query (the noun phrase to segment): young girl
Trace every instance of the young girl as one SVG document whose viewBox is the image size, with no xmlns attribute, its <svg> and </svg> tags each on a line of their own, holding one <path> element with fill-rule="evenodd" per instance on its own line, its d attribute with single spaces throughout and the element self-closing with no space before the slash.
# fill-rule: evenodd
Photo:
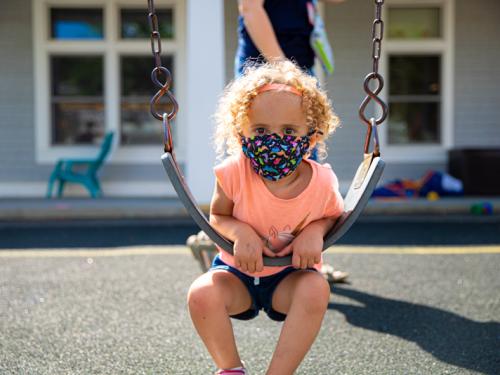
<svg viewBox="0 0 500 375">
<path fill-rule="evenodd" d="M 284 322 L 267 374 L 293 374 L 310 348 L 319 330 L 329 299 L 329 285 L 320 273 L 323 238 L 343 211 L 343 202 L 338 190 L 338 181 L 330 166 L 309 160 L 307 153 L 317 145 L 321 154 L 325 154 L 325 140 L 338 125 L 338 121 L 324 92 L 318 88 L 316 79 L 306 74 L 288 60 L 247 69 L 244 75 L 231 83 L 226 89 L 220 101 L 216 115 L 217 125 L 215 138 L 218 156 L 229 156 L 215 168 L 216 184 L 210 208 L 210 221 L 216 230 L 234 243 L 234 256 L 220 250 L 209 271 L 193 282 L 188 293 L 188 306 L 194 325 L 219 369 L 216 374 L 248 374 L 238 354 L 230 318 L 246 320 L 254 318 L 263 309 L 272 320 Z M 285 267 L 263 267 L 263 256 L 279 257 L 292 253 L 293 265 Z"/>
</svg>

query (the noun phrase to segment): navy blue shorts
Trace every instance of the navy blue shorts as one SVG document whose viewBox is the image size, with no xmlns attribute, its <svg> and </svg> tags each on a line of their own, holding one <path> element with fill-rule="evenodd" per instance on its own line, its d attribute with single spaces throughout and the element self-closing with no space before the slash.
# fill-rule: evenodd
<svg viewBox="0 0 500 375">
<path fill-rule="evenodd" d="M 252 300 L 252 304 L 249 310 L 239 314 L 230 316 L 232 318 L 242 320 L 249 320 L 254 318 L 258 315 L 260 310 L 264 310 L 270 319 L 277 321 L 284 321 L 287 315 L 277 311 L 272 308 L 272 299 L 274 291 L 280 282 L 289 274 L 300 270 L 291 266 L 284 269 L 278 273 L 269 276 L 257 278 L 246 275 L 237 269 L 224 263 L 217 254 L 214 259 L 210 270 L 225 270 L 235 275 L 241 280 L 248 290 Z M 316 271 L 315 269 L 307 269 L 309 270 Z"/>
</svg>

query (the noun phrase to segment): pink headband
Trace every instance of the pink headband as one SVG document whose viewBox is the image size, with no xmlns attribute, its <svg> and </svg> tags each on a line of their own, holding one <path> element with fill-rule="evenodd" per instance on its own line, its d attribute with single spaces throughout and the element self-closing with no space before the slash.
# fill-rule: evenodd
<svg viewBox="0 0 500 375">
<path fill-rule="evenodd" d="M 299 90 L 292 86 L 286 84 L 278 83 L 269 83 L 260 87 L 257 91 L 259 93 L 275 90 L 280 91 L 286 91 L 294 94 L 298 96 L 302 96 L 302 94 Z"/>
</svg>

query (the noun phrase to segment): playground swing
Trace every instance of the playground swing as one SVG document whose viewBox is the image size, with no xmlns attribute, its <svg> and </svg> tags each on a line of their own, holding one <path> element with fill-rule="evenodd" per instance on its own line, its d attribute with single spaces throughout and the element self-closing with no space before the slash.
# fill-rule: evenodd
<svg viewBox="0 0 500 375">
<path fill-rule="evenodd" d="M 360 119 L 367 127 L 365 139 L 363 160 L 359 166 L 344 200 L 344 211 L 324 238 L 323 251 L 339 240 L 349 229 L 357 219 L 366 205 L 382 174 L 385 164 L 380 155 L 380 149 L 377 128 L 387 117 L 387 106 L 378 95 L 383 87 L 384 81 L 378 70 L 383 35 L 382 6 L 385 0 L 375 0 L 375 18 L 372 28 L 372 49 L 373 71 L 366 76 L 364 82 L 364 90 L 367 95 L 361 104 L 359 110 Z M 157 119 L 162 121 L 164 136 L 164 153 L 161 158 L 165 170 L 179 198 L 192 218 L 211 240 L 226 252 L 233 254 L 233 244 L 217 232 L 210 224 L 206 217 L 197 204 L 187 185 L 176 161 L 171 133 L 171 122 L 178 112 L 178 104 L 174 96 L 169 90 L 172 79 L 170 71 L 161 65 L 161 42 L 158 25 L 158 20 L 155 10 L 154 0 L 148 0 L 148 17 L 151 29 L 151 46 L 155 64 L 151 74 L 152 81 L 159 89 L 152 99 L 150 105 L 151 114 Z M 264 266 L 284 266 L 292 264 L 292 255 L 274 258 L 264 256 Z M 366 107 L 372 99 L 381 109 L 380 117 L 376 119 L 372 116 L 369 120 L 365 114 Z M 172 110 L 168 113 L 158 113 L 154 108 L 163 96 L 167 96 L 172 106 Z M 374 80 L 376 84 L 376 89 L 372 90 L 369 85 Z M 373 150 L 370 152 L 370 144 L 373 139 Z M 159 80 L 163 74 L 164 82 Z"/>
</svg>

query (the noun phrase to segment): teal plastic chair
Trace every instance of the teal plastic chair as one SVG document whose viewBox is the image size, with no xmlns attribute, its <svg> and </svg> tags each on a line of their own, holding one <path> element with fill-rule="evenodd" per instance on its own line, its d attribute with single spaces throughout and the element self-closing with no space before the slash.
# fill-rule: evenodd
<svg viewBox="0 0 500 375">
<path fill-rule="evenodd" d="M 103 164 L 111 149 L 114 133 L 109 131 L 105 136 L 100 148 L 99 153 L 95 159 L 61 159 L 57 162 L 48 182 L 47 198 L 51 198 L 54 183 L 58 181 L 57 197 L 62 197 L 64 188 L 66 182 L 81 184 L 88 190 L 92 198 L 96 198 L 102 196 L 102 192 L 97 173 Z M 73 170 L 73 167 L 77 167 L 77 170 Z"/>
</svg>

